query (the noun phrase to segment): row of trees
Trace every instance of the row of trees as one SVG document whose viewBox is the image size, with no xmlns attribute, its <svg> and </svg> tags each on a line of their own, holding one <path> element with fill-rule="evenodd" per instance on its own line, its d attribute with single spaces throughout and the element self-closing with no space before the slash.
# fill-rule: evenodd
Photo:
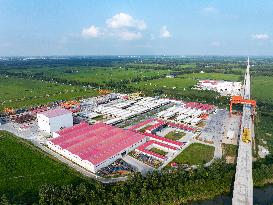
<svg viewBox="0 0 273 205">
<path fill-rule="evenodd" d="M 137 174 L 128 181 L 116 184 L 104 185 L 98 183 L 60 186 L 44 185 L 39 192 L 39 204 L 118 204 L 137 204 L 141 205 L 146 204 L 180 204 L 195 200 L 201 200 L 215 197 L 216 196 L 230 191 L 234 173 L 234 166 L 225 164 L 226 163 L 220 161 L 207 168 L 203 167 L 194 171 L 186 172 L 182 170 L 170 173 L 164 172 L 162 173 L 154 172 L 145 177 Z"/>
</svg>

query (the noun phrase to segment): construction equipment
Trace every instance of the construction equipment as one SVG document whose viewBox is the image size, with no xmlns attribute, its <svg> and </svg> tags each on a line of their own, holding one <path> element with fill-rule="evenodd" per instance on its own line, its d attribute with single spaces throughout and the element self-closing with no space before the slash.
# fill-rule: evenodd
<svg viewBox="0 0 273 205">
<path fill-rule="evenodd" d="M 101 89 L 99 91 L 100 96 L 101 95 L 105 95 L 111 93 L 111 90 Z"/>
<path fill-rule="evenodd" d="M 244 128 L 243 130 L 242 141 L 246 143 L 252 142 L 251 141 L 250 129 L 248 128 Z"/>
<path fill-rule="evenodd" d="M 143 96 L 143 93 L 141 92 L 136 92 L 134 93 L 128 94 L 128 98 L 129 100 L 133 100 L 142 96 Z"/>
<path fill-rule="evenodd" d="M 76 106 L 79 106 L 80 103 L 77 101 L 65 101 L 67 102 L 62 102 L 60 105 L 65 108 L 68 109 L 70 109 Z"/>
<path fill-rule="evenodd" d="M 9 114 L 15 114 L 15 110 L 12 108 L 4 108 L 4 113 Z"/>
<path fill-rule="evenodd" d="M 77 101 L 65 101 L 67 102 L 62 102 L 60 105 L 64 108 L 69 110 L 73 112 L 73 113 L 76 112 L 80 111 L 80 103 Z"/>
<path fill-rule="evenodd" d="M 256 106 L 256 101 L 254 100 L 245 99 L 241 96 L 232 96 L 232 98 L 230 100 L 230 113 L 232 113 L 232 108 L 233 104 L 238 104 L 249 105 L 253 107 L 253 113 L 255 113 L 255 111 L 257 104 Z"/>
</svg>

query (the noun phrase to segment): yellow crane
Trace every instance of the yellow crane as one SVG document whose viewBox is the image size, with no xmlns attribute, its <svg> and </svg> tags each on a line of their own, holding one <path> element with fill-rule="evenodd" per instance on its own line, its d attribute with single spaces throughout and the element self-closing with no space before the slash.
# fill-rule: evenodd
<svg viewBox="0 0 273 205">
<path fill-rule="evenodd" d="M 250 129 L 248 128 L 244 128 L 243 131 L 242 141 L 246 143 L 252 142 L 251 141 Z"/>
</svg>

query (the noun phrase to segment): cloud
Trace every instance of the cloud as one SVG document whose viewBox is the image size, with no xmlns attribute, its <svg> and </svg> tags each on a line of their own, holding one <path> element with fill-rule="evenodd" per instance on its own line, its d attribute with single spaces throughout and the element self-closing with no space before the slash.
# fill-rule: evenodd
<svg viewBox="0 0 273 205">
<path fill-rule="evenodd" d="M 130 40 L 134 40 L 142 38 L 142 34 L 141 32 L 129 31 L 121 31 L 117 33 L 117 35 L 120 39 L 130 41 Z"/>
<path fill-rule="evenodd" d="M 218 8 L 211 6 L 210 6 L 203 8 L 202 11 L 204 14 L 214 14 L 219 13 L 219 9 L 216 9 Z"/>
<path fill-rule="evenodd" d="M 221 45 L 221 43 L 217 41 L 214 41 L 213 43 L 212 41 L 210 45 L 214 47 L 220 47 Z"/>
<path fill-rule="evenodd" d="M 163 38 L 170 38 L 172 36 L 170 32 L 168 30 L 166 26 L 162 26 L 160 30 L 160 37 Z"/>
<path fill-rule="evenodd" d="M 103 33 L 101 33 L 99 28 L 93 25 L 87 28 L 84 28 L 82 29 L 82 33 L 81 33 L 83 37 L 88 38 L 94 38 L 98 37 Z"/>
<path fill-rule="evenodd" d="M 83 28 L 81 33 L 82 37 L 87 38 L 94 38 L 102 36 L 106 37 L 110 37 L 128 41 L 142 38 L 142 31 L 146 29 L 147 27 L 146 23 L 142 20 L 139 20 L 134 18 L 130 15 L 126 13 L 121 12 L 113 16 L 105 21 L 105 25 L 100 27 L 100 28 L 93 25 L 87 28 Z"/>
<path fill-rule="evenodd" d="M 252 37 L 253 39 L 260 40 L 268 40 L 269 39 L 269 35 L 267 34 L 253 34 Z"/>
<path fill-rule="evenodd" d="M 106 20 L 106 24 L 108 28 L 116 29 L 125 28 L 131 28 L 139 30 L 143 30 L 147 28 L 147 27 L 146 23 L 142 20 L 139 20 L 135 19 L 130 15 L 126 13 L 122 13 L 122 12 L 113 16 L 109 19 Z"/>
</svg>

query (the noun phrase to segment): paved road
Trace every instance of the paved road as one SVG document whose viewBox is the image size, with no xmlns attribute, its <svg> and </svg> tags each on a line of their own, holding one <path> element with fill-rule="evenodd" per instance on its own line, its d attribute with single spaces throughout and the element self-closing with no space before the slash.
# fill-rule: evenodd
<svg viewBox="0 0 273 205">
<path fill-rule="evenodd" d="M 253 205 L 253 189 L 252 168 L 252 142 L 246 143 L 242 142 L 242 136 L 243 128 L 249 128 L 251 131 L 251 136 L 254 136 L 253 124 L 251 116 L 251 107 L 246 104 L 243 108 L 242 122 L 241 127 L 241 135 L 239 141 L 239 147 L 237 160 L 236 171 L 234 186 L 232 202 L 233 205 Z M 250 78 L 249 69 L 250 67 L 248 58 L 248 64 L 245 75 L 244 86 L 244 91 L 243 95 L 245 99 L 250 99 Z"/>
</svg>

